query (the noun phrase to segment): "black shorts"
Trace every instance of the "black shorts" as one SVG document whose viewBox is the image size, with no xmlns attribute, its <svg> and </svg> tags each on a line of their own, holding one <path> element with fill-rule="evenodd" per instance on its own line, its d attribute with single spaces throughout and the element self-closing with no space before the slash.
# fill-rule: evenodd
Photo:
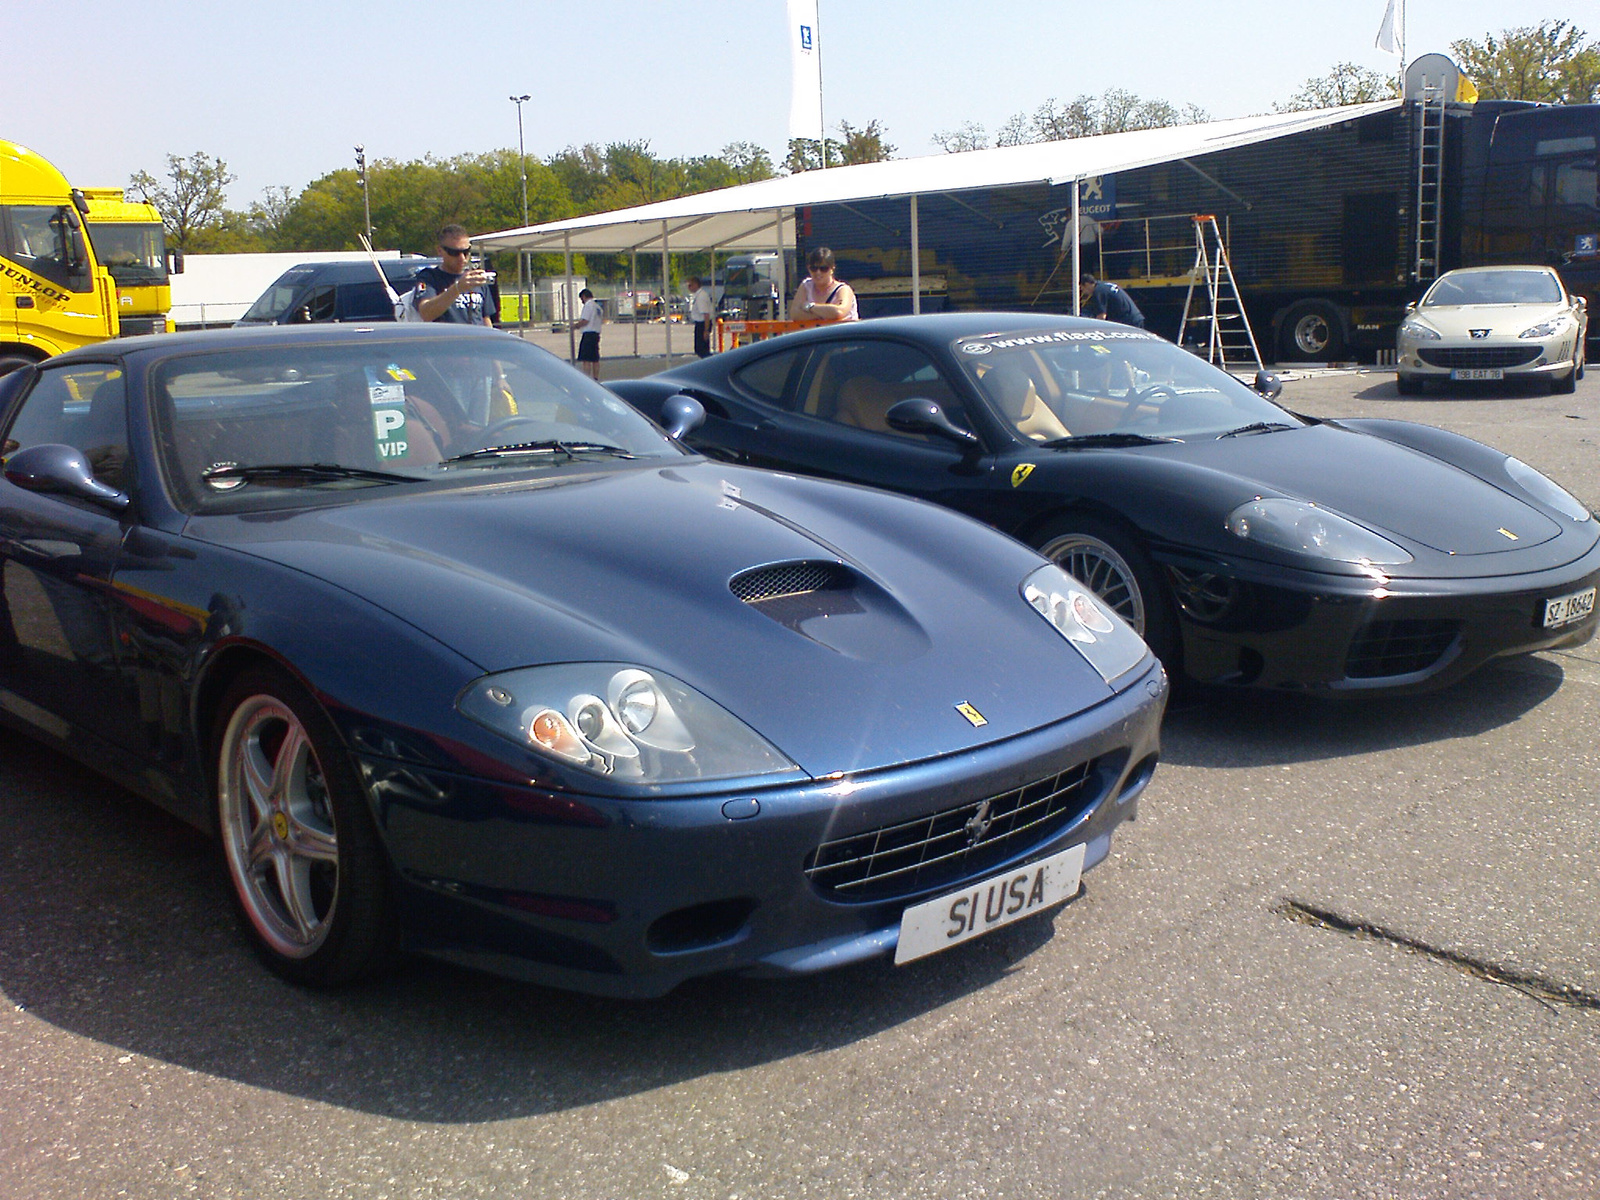
<svg viewBox="0 0 1600 1200">
<path fill-rule="evenodd" d="M 577 362 L 598 362 L 600 357 L 599 350 L 600 334 L 596 332 L 581 332 L 577 355 Z"/>
</svg>

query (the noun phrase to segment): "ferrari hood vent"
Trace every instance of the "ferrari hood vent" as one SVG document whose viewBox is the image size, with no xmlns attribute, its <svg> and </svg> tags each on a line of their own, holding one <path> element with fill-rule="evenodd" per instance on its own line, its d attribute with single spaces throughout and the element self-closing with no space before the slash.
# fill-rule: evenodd
<svg viewBox="0 0 1600 1200">
<path fill-rule="evenodd" d="M 818 592 L 850 589 L 855 583 L 853 573 L 840 564 L 826 561 L 800 561 L 770 565 L 745 571 L 732 578 L 729 585 L 734 594 L 747 604 L 756 604 L 773 599 L 802 596 Z"/>
</svg>

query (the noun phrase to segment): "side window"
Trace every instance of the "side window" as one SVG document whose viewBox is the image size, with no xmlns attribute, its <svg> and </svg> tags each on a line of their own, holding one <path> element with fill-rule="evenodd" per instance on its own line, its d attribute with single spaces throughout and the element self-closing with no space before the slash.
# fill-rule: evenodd
<svg viewBox="0 0 1600 1200">
<path fill-rule="evenodd" d="M 864 340 L 832 343 L 822 352 L 804 390 L 802 410 L 808 414 L 842 425 L 928 441 L 926 434 L 907 434 L 891 429 L 885 420 L 888 410 L 902 400 L 913 398 L 933 400 L 941 406 L 954 424 L 965 429 L 971 429 L 964 408 L 931 358 L 924 351 L 900 342 Z"/>
<path fill-rule="evenodd" d="M 62 210 L 57 206 L 14 205 L 6 207 L 5 256 L 28 271 L 64 286 L 68 283 L 69 267 L 66 243 L 66 229 Z"/>
<path fill-rule="evenodd" d="M 66 444 L 83 451 L 97 479 L 121 490 L 128 488 L 126 405 L 123 373 L 106 363 L 45 370 L 24 398 L 2 445 L 5 456 L 39 444 Z"/>
<path fill-rule="evenodd" d="M 1597 196 L 1597 178 L 1596 159 L 1592 157 L 1563 162 L 1557 165 L 1555 172 L 1554 199 L 1557 204 L 1585 209 L 1592 213 L 1600 207 L 1600 200 Z"/>
<path fill-rule="evenodd" d="M 335 286 L 328 285 L 315 290 L 307 302 L 308 320 L 314 323 L 329 322 L 334 320 L 337 294 Z"/>
<path fill-rule="evenodd" d="M 735 372 L 732 379 L 741 390 L 766 403 L 776 406 L 790 408 L 794 407 L 793 378 L 805 356 L 802 350 L 790 350 L 762 357 Z"/>
<path fill-rule="evenodd" d="M 393 307 L 383 287 L 375 279 L 370 282 L 359 282 L 344 285 L 338 289 L 338 304 L 337 319 L 341 321 L 368 321 L 393 319 Z"/>
</svg>

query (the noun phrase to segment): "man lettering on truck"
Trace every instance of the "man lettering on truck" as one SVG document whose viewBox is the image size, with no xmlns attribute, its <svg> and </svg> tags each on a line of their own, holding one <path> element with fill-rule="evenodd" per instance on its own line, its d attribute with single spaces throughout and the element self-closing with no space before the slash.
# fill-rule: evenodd
<svg viewBox="0 0 1600 1200">
<path fill-rule="evenodd" d="M 470 240 L 464 228 L 457 224 L 447 224 L 439 230 L 437 241 L 442 261 L 440 266 L 425 267 L 416 274 L 416 286 L 411 298 L 421 319 L 425 321 L 439 320 L 452 323 L 492 325 L 492 297 L 489 274 L 469 261 Z"/>
</svg>

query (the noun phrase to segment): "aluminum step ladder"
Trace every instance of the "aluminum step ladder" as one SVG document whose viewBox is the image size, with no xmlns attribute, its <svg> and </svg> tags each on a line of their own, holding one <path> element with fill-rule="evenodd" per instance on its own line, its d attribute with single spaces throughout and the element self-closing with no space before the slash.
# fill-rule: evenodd
<svg viewBox="0 0 1600 1200">
<path fill-rule="evenodd" d="M 1226 370 L 1251 366 L 1258 371 L 1264 369 L 1264 363 L 1242 304 L 1217 218 L 1210 214 L 1193 214 L 1196 254 L 1190 276 L 1179 333 L 1179 344 L 1204 354 L 1207 361 Z"/>
<path fill-rule="evenodd" d="M 1439 275 L 1439 262 L 1445 97 L 1443 87 L 1425 82 L 1418 102 L 1417 164 L 1415 208 L 1416 216 L 1412 280 L 1416 283 L 1432 282 Z"/>
</svg>

